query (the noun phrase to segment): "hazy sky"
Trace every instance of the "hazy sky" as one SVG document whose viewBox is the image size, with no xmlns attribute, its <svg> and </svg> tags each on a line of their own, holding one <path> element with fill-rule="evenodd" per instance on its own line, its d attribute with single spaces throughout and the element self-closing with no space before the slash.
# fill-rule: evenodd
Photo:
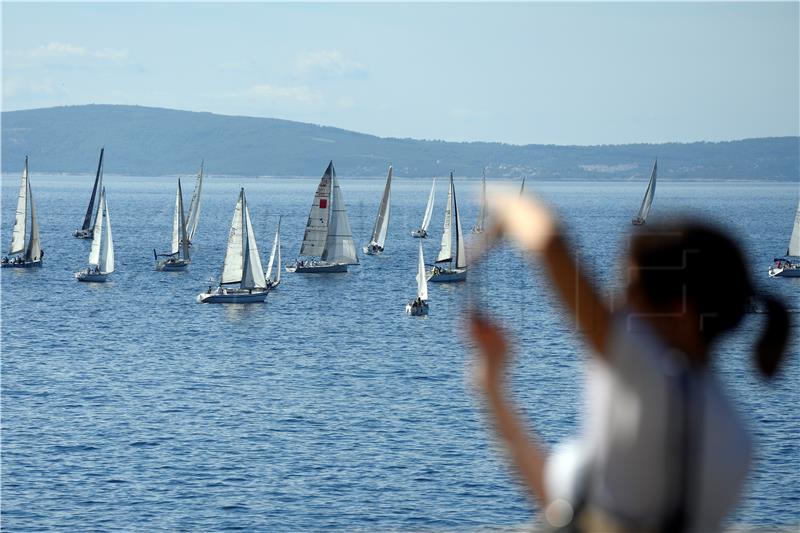
<svg viewBox="0 0 800 533">
<path fill-rule="evenodd" d="M 385 136 L 456 140 L 487 140 L 513 143 L 592 144 L 709 140 L 800 134 L 800 3 L 596 3 L 304 4 L 160 4 L 27 4 L 2 2 L 2 110 L 91 103 L 137 104 L 230 114 L 273 117 L 330 125 Z"/>
</svg>

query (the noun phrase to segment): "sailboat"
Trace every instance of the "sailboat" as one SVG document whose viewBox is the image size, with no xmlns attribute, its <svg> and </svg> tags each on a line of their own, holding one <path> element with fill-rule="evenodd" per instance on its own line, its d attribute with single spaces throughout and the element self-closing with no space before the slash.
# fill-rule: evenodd
<svg viewBox="0 0 800 533">
<path fill-rule="evenodd" d="M 155 259 L 155 269 L 158 271 L 185 271 L 190 262 L 189 245 L 187 230 L 187 221 L 184 215 L 184 210 L 181 183 L 179 178 L 177 187 L 173 220 L 172 236 L 172 240 L 170 253 L 164 254 L 157 254 L 155 250 L 153 251 Z M 166 259 L 158 259 L 163 256 Z"/>
<path fill-rule="evenodd" d="M 14 224 L 12 232 L 12 240 L 8 255 L 3 257 L 0 263 L 3 267 L 25 268 L 36 267 L 41 267 L 44 252 L 41 248 L 38 222 L 29 179 L 28 160 L 26 155 L 19 192 Z M 28 213 L 30 213 L 30 230 L 27 243 L 25 242 L 26 238 Z"/>
<path fill-rule="evenodd" d="M 202 303 L 260 303 L 265 301 L 269 290 L 263 271 L 244 191 L 242 187 L 235 208 L 228 239 L 226 253 L 218 287 L 213 290 L 210 286 L 208 291 L 197 296 L 197 302 Z"/>
<path fill-rule="evenodd" d="M 472 233 L 475 234 L 483 233 L 485 229 L 486 217 L 486 186 L 485 169 L 482 176 L 482 185 L 480 206 L 480 210 L 478 219 L 475 225 L 472 229 Z"/>
<path fill-rule="evenodd" d="M 645 222 L 651 208 L 656 187 L 657 159 L 654 163 L 650 179 L 639 211 L 636 217 L 632 219 L 632 225 L 643 225 Z"/>
<path fill-rule="evenodd" d="M 427 278 L 424 260 L 422 243 L 420 241 L 419 250 L 418 270 L 416 275 L 417 287 L 417 297 L 406 305 L 405 309 L 407 314 L 414 316 L 420 316 L 427 315 L 429 310 L 428 301 Z"/>
<path fill-rule="evenodd" d="M 276 287 L 280 284 L 281 276 L 281 255 L 280 230 L 281 218 L 279 217 L 277 228 L 274 239 L 271 253 L 266 274 L 267 286 L 271 289 Z M 275 279 L 272 278 L 273 265 L 275 265 L 276 271 Z"/>
<path fill-rule="evenodd" d="M 100 195 L 98 206 L 98 212 L 92 232 L 93 236 L 87 268 L 74 274 L 76 279 L 83 282 L 105 282 L 107 278 L 114 270 L 114 247 L 108 206 L 104 187 Z"/>
<path fill-rule="evenodd" d="M 99 196 L 103 188 L 102 184 L 103 178 L 103 166 L 104 148 L 101 148 L 99 160 L 91 197 L 86 212 L 82 226 L 73 232 L 73 236 L 83 239 L 89 239 L 93 237 L 92 232 L 95 225 L 93 222 L 93 217 L 96 219 L 99 213 Z"/>
<path fill-rule="evenodd" d="M 340 188 L 336 178 L 335 170 L 331 161 L 320 181 L 310 211 L 299 255 L 318 259 L 302 259 L 286 266 L 286 272 L 309 273 L 326 273 L 347 272 L 348 265 L 358 263 L 357 253 Z"/>
<path fill-rule="evenodd" d="M 770 277 L 800 277 L 800 201 L 796 211 L 792 232 L 790 237 L 789 244 L 785 257 L 781 258 L 775 258 L 774 263 L 770 268 L 768 273 Z"/>
<path fill-rule="evenodd" d="M 411 233 L 414 238 L 427 238 L 427 232 L 431 219 L 433 209 L 435 188 L 435 178 L 434 178 L 425 211 L 421 227 Z"/>
<path fill-rule="evenodd" d="M 197 176 L 194 189 L 190 203 L 186 226 L 187 228 L 187 239 L 190 245 L 195 236 L 199 222 L 199 218 L 201 202 L 203 178 L 204 176 L 204 161 L 201 161 L 200 171 Z"/>
<path fill-rule="evenodd" d="M 364 253 L 370 255 L 376 255 L 383 252 L 388 229 L 390 210 L 390 200 L 392 173 L 392 167 L 390 164 L 386 182 L 376 221 L 373 230 L 371 239 L 369 244 L 363 248 Z"/>
<path fill-rule="evenodd" d="M 466 280 L 467 270 L 466 257 L 458 208 L 453 179 L 453 173 L 450 172 L 450 185 L 445 213 L 444 226 L 440 250 L 436 260 L 436 264 L 449 263 L 449 268 L 436 266 L 430 271 L 428 279 L 432 282 L 449 282 L 462 281 Z M 454 218 L 456 233 L 455 242 L 455 256 L 453 255 L 452 238 Z"/>
</svg>

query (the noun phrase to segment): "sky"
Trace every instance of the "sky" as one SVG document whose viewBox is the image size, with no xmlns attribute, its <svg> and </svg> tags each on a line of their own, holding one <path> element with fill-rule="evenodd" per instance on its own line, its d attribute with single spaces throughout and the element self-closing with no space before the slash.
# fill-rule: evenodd
<svg viewBox="0 0 800 533">
<path fill-rule="evenodd" d="M 225 3 L 2 3 L 2 107 L 3 111 L 90 103 L 143 105 L 227 114 L 279 118 L 321 124 L 382 136 L 461 141 L 496 141 L 517 144 L 601 144 L 712 141 L 769 136 L 800 135 L 800 3 L 449 3 L 441 4 L 395 3 L 315 4 Z"/>
</svg>

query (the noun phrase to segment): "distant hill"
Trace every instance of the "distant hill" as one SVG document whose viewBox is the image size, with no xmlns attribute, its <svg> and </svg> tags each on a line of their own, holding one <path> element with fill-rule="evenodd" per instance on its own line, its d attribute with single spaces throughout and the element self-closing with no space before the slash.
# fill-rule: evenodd
<svg viewBox="0 0 800 533">
<path fill-rule="evenodd" d="M 194 172 L 203 158 L 210 174 L 239 175 L 296 175 L 313 176 L 322 173 L 329 158 L 334 160 L 339 174 L 353 176 L 375 176 L 383 174 L 390 161 L 400 176 L 441 176 L 451 169 L 461 176 L 477 176 L 485 166 L 489 177 L 519 177 L 559 179 L 646 177 L 655 157 L 659 159 L 659 176 L 675 179 L 737 179 L 800 180 L 800 137 L 763 138 L 726 142 L 608 145 L 596 146 L 516 145 L 482 142 L 451 142 L 377 137 L 336 128 L 276 119 L 230 116 L 147 107 L 114 105 L 86 105 L 2 112 L 2 171 L 18 170 L 25 155 L 30 155 L 32 172 L 93 173 L 100 146 L 106 146 L 106 172 L 133 175 L 184 174 Z"/>
</svg>

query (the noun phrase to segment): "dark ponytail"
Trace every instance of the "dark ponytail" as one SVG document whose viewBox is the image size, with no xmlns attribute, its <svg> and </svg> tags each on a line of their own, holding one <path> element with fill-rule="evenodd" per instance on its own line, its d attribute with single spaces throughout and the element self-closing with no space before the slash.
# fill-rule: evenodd
<svg viewBox="0 0 800 533">
<path fill-rule="evenodd" d="M 772 378 L 777 371 L 784 357 L 789 336 L 790 321 L 788 311 L 783 303 L 771 296 L 761 298 L 767 315 L 767 319 L 764 331 L 756 345 L 754 356 L 756 366 L 765 377 Z"/>
</svg>

